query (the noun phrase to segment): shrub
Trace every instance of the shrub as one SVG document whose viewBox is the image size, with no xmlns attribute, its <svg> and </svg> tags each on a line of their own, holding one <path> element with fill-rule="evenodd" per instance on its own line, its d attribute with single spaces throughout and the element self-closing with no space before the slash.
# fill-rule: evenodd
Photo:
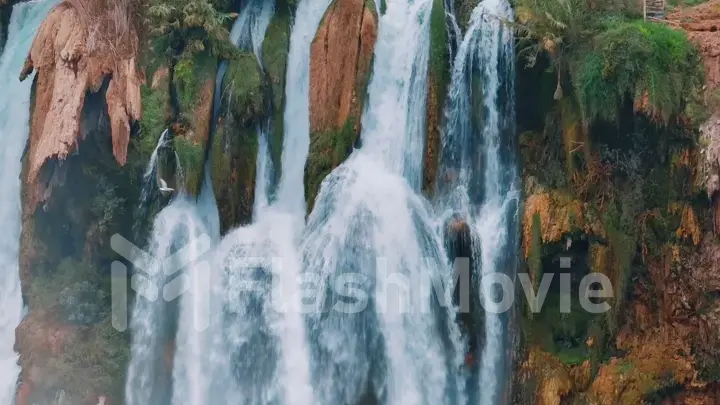
<svg viewBox="0 0 720 405">
<path fill-rule="evenodd" d="M 149 34 L 154 41 L 154 51 L 160 55 L 170 58 L 188 58 L 195 54 L 206 51 L 214 56 L 228 58 L 233 55 L 235 49 L 229 41 L 229 33 L 225 23 L 231 18 L 231 14 L 221 13 L 216 7 L 216 3 L 209 0 L 148 0 L 145 11 L 146 19 L 145 21 Z"/>
<path fill-rule="evenodd" d="M 689 95 L 698 94 L 702 86 L 703 78 L 702 64 L 695 48 L 683 33 L 659 24 L 636 21 L 615 23 L 594 38 L 592 50 L 582 59 L 573 75 L 583 115 L 588 119 L 598 118 L 613 121 L 618 118 L 618 109 L 627 97 L 633 98 L 636 110 L 645 112 L 649 116 L 665 122 L 684 111 Z"/>
</svg>

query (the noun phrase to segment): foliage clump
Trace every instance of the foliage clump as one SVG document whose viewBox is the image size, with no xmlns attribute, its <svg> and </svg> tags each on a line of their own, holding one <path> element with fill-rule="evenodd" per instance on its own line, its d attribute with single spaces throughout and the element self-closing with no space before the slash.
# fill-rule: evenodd
<svg viewBox="0 0 720 405">
<path fill-rule="evenodd" d="M 228 58 L 233 55 L 234 48 L 228 39 L 229 33 L 226 24 L 233 15 L 220 12 L 217 7 L 224 5 L 212 0 L 151 0 L 147 3 L 145 11 L 147 30 L 153 40 L 154 51 L 167 58 L 187 59 L 198 53 L 207 52 L 214 56 Z"/>
<path fill-rule="evenodd" d="M 224 81 L 224 90 L 227 95 L 230 110 L 234 115 L 237 122 L 246 125 L 252 123 L 259 117 L 263 116 L 265 112 L 264 107 L 264 84 L 262 74 L 255 56 L 252 52 L 244 52 L 235 59 L 229 62 L 228 69 Z"/>
<path fill-rule="evenodd" d="M 690 95 L 699 94 L 703 80 L 703 66 L 696 49 L 683 32 L 674 30 L 664 25 L 640 21 L 612 23 L 607 29 L 594 37 L 592 50 L 579 61 L 577 69 L 573 76 L 584 116 L 589 119 L 601 118 L 610 121 L 617 119 L 618 108 L 629 96 L 634 102 L 635 108 L 666 123 L 673 116 L 682 114 Z"/>
<path fill-rule="evenodd" d="M 684 33 L 661 24 L 630 19 L 621 9 L 593 7 L 592 2 L 585 0 L 518 0 L 516 27 L 523 45 L 521 51 L 529 66 L 534 66 L 540 55 L 547 55 L 557 76 L 555 101 L 567 96 L 573 97 L 585 122 L 600 119 L 612 121 L 617 119 L 620 107 L 628 100 L 634 103 L 636 110 L 662 122 L 668 122 L 671 117 L 682 116 L 689 104 L 694 106 L 701 96 L 704 74 L 697 50 Z"/>
</svg>

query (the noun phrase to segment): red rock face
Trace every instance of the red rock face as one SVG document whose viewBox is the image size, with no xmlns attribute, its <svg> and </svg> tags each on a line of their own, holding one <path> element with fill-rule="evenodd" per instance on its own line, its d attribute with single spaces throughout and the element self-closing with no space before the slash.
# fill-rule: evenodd
<svg viewBox="0 0 720 405">
<path fill-rule="evenodd" d="M 131 123 L 141 116 L 140 76 L 136 70 L 136 56 L 133 51 L 122 55 L 102 49 L 94 49 L 88 42 L 89 26 L 73 4 L 78 2 L 61 2 L 48 16 L 39 29 L 20 76 L 22 81 L 34 70 L 38 71 L 34 110 L 31 121 L 28 182 L 35 185 L 41 167 L 50 159 L 63 160 L 77 148 L 77 142 L 80 135 L 80 117 L 87 91 L 97 92 L 106 78 L 112 76 L 106 93 L 106 100 L 111 123 L 113 150 L 117 163 L 125 165 Z M 37 185 L 31 204 L 43 200 L 44 185 Z M 130 41 L 137 42 L 136 35 L 131 32 Z"/>
<path fill-rule="evenodd" d="M 715 89 L 720 83 L 720 1 L 716 0 L 712 0 L 708 2 L 695 7 L 683 8 L 667 16 L 667 18 L 673 26 L 678 26 L 687 32 L 689 37 L 698 47 L 703 57 L 705 63 L 706 75 L 706 84 L 709 89 Z"/>
<path fill-rule="evenodd" d="M 358 95 L 362 101 L 362 95 L 355 94 L 358 84 L 369 70 L 377 34 L 377 23 L 375 15 L 366 7 L 363 0 L 337 0 L 328 10 L 311 46 L 310 73 L 310 124 L 311 132 L 333 130 L 342 127 L 351 115 L 359 117 L 361 108 Z"/>
</svg>

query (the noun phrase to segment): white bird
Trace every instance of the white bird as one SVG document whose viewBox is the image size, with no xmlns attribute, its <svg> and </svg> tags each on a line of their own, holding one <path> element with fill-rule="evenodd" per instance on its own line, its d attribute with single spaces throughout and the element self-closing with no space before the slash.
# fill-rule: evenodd
<svg viewBox="0 0 720 405">
<path fill-rule="evenodd" d="M 159 191 L 163 193 L 171 193 L 175 190 L 173 188 L 169 188 L 165 180 L 161 178 L 159 178 Z"/>
</svg>

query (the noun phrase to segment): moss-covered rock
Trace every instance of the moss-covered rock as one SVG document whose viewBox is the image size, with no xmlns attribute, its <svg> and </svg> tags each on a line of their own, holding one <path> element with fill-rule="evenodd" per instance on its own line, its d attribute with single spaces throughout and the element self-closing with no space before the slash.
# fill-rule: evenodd
<svg viewBox="0 0 720 405">
<path fill-rule="evenodd" d="M 258 151 L 258 135 L 255 125 L 242 126 L 240 122 L 235 120 L 235 116 L 231 114 L 225 116 L 213 141 L 212 150 L 212 169 L 213 187 L 220 217 L 221 231 L 223 233 L 236 226 L 246 224 L 251 221 L 253 208 L 256 171 L 256 162 Z"/>
<path fill-rule="evenodd" d="M 271 85 L 270 89 L 272 96 L 272 130 L 268 140 L 271 158 L 277 175 L 281 172 L 282 168 L 280 163 L 282 150 L 284 126 L 285 84 L 290 35 L 291 9 L 287 7 L 278 7 L 274 16 L 267 29 L 262 48 L 262 64 L 268 80 Z"/>
<path fill-rule="evenodd" d="M 448 46 L 444 4 L 443 0 L 433 0 L 430 27 L 430 49 L 428 75 L 427 122 L 427 138 L 424 162 L 423 190 L 426 195 L 430 196 L 434 192 L 441 141 L 442 121 L 445 98 L 450 78 L 450 58 Z"/>
<path fill-rule="evenodd" d="M 452 0 L 454 8 L 455 13 L 456 21 L 462 32 L 466 31 L 473 10 L 479 2 L 478 0 Z"/>
<path fill-rule="evenodd" d="M 209 138 L 210 125 L 215 88 L 215 80 L 217 69 L 217 59 L 207 52 L 197 54 L 190 58 L 183 58 L 175 64 L 171 77 L 171 96 L 176 110 L 170 128 L 173 133 L 175 150 L 180 160 L 185 191 L 193 195 L 199 194 L 203 178 L 205 149 Z"/>
<path fill-rule="evenodd" d="M 377 36 L 377 11 L 374 5 L 362 0 L 335 0 L 328 8 L 312 43 L 310 63 L 310 147 L 305 169 L 306 201 L 310 211 L 321 182 L 330 171 L 345 160 L 350 153 L 360 133 L 360 121 L 372 65 L 373 50 Z"/>
</svg>

